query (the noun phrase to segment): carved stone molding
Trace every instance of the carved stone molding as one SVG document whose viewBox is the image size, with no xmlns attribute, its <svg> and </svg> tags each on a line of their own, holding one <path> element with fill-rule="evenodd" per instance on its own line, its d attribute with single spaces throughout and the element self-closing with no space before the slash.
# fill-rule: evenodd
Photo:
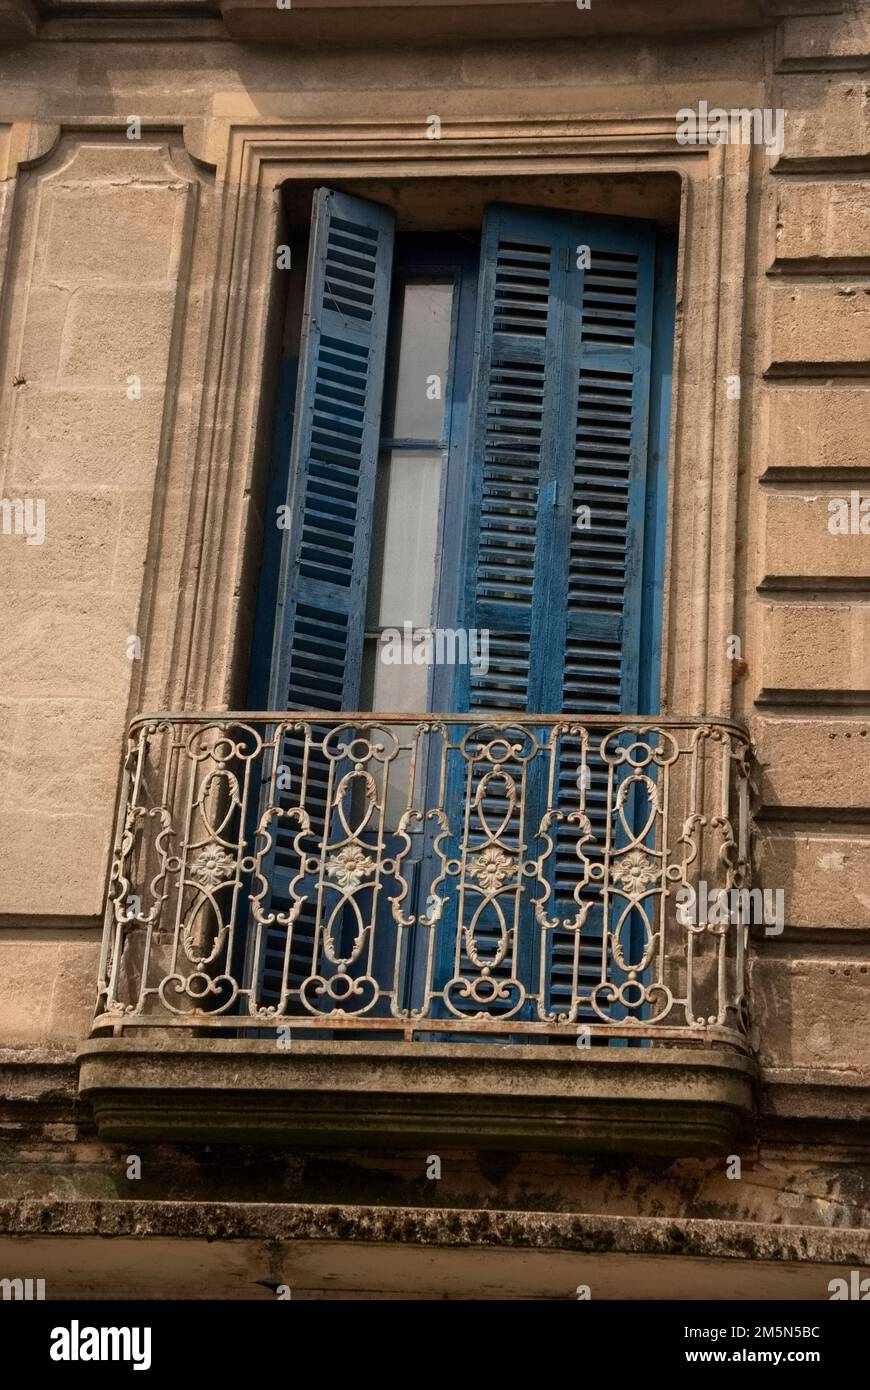
<svg viewBox="0 0 870 1390">
<path fill-rule="evenodd" d="M 60 136 L 60 128 L 56 123 L 31 120 L 23 120 L 12 122 L 0 122 L 0 181 L 14 178 L 20 167 L 32 167 L 48 157 L 56 146 Z"/>
</svg>

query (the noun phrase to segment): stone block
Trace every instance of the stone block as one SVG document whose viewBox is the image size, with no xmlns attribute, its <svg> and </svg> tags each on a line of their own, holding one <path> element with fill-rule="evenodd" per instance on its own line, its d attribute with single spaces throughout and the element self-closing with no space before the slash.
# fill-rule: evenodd
<svg viewBox="0 0 870 1390">
<path fill-rule="evenodd" d="M 850 834 L 842 837 L 791 830 L 780 832 L 778 826 L 775 833 L 764 833 L 760 839 L 758 875 L 759 884 L 766 888 L 784 890 L 785 925 L 805 928 L 864 929 L 870 934 L 870 836 Z"/>
<path fill-rule="evenodd" d="M 43 498 L 31 498 L 35 506 L 41 501 L 44 506 L 44 538 L 41 545 L 22 534 L 0 534 L 0 554 L 3 558 L 5 586 L 22 591 L 53 591 L 60 586 L 84 590 L 103 591 L 110 586 L 119 529 L 121 499 L 110 493 L 46 492 Z M 38 513 L 33 511 L 31 525 L 35 524 Z"/>
<path fill-rule="evenodd" d="M 125 381 L 109 385 L 79 390 L 46 390 L 22 388 L 16 402 L 16 443 L 6 487 L 20 496 L 40 486 L 60 487 L 71 482 L 80 487 L 95 486 L 139 487 L 156 469 L 162 419 L 163 391 L 159 388 L 143 389 L 141 400 L 128 400 Z"/>
<path fill-rule="evenodd" d="M 0 1044 L 19 1046 L 29 1043 L 74 1044 L 87 1035 L 93 1014 L 99 958 L 99 943 L 94 932 L 84 939 L 84 933 L 75 932 L 66 940 L 46 940 L 17 933 L 10 939 L 0 938 Z"/>
<path fill-rule="evenodd" d="M 97 591 L 65 591 L 36 593 L 27 588 L 4 592 L 4 621 L 0 626 L 0 686 L 8 698 L 27 699 L 35 698 L 117 700 L 119 720 L 123 721 L 130 686 L 131 663 L 127 656 L 127 635 L 136 631 L 136 610 L 123 611 L 116 597 Z"/>
<path fill-rule="evenodd" d="M 760 580 L 828 578 L 840 580 L 851 579 L 865 584 L 870 571 L 870 535 L 833 533 L 828 527 L 838 514 L 830 510 L 831 501 L 850 501 L 850 489 L 845 485 L 805 494 L 770 492 L 765 497 L 763 512 L 764 536 Z M 859 502 L 870 495 L 869 489 L 858 493 Z"/>
<path fill-rule="evenodd" d="M 822 63 L 827 59 L 859 59 L 870 55 L 870 19 L 865 12 L 826 15 L 788 16 L 783 19 L 780 32 L 780 60 L 785 63 L 813 60 Z"/>
<path fill-rule="evenodd" d="M 114 828 L 114 800 L 108 796 L 100 813 L 86 813 L 75 805 L 62 806 L 52 800 L 34 811 L 0 809 L 0 841 L 3 845 L 3 875 L 0 881 L 0 915 L 19 915 L 25 919 L 36 917 L 100 917 L 103 909 L 107 867 Z"/>
<path fill-rule="evenodd" d="M 134 285 L 168 280 L 176 238 L 176 222 L 183 210 L 186 189 L 178 186 L 128 183 L 118 184 L 82 182 L 53 189 L 46 235 L 36 268 L 39 279 L 57 281 L 67 286 L 97 281 L 103 285 L 112 280 Z"/>
<path fill-rule="evenodd" d="M 870 151 L 870 85 L 863 75 L 819 74 L 789 74 L 783 76 L 777 86 L 775 105 L 786 110 L 784 146 L 784 159 L 812 160 L 865 157 Z"/>
<path fill-rule="evenodd" d="M 50 808 L 66 812 L 76 809 L 101 815 L 114 801 L 122 755 L 123 732 L 114 704 L 83 700 L 61 701 L 47 700 L 23 701 L 18 708 L 14 737 L 13 755 L 4 788 L 3 809 L 10 811 L 31 811 Z"/>
<path fill-rule="evenodd" d="M 858 364 L 870 362 L 870 285 L 859 282 L 848 284 L 833 281 L 822 285 L 775 285 L 770 290 L 771 306 L 770 362 L 780 364 L 845 362 Z"/>
<path fill-rule="evenodd" d="M 870 257 L 870 181 L 832 181 L 815 183 L 787 183 L 778 185 L 776 191 L 776 231 L 775 252 L 777 263 L 814 258 L 830 260 Z"/>
<path fill-rule="evenodd" d="M 865 1067 L 870 1050 L 870 1013 L 867 1008 L 870 963 L 819 959 L 793 959 L 771 955 L 753 961 L 751 985 L 752 1010 L 759 1037 L 759 1060 L 762 1066 L 821 1067 L 840 1069 Z"/>
<path fill-rule="evenodd" d="M 841 386 L 835 381 L 826 386 L 802 386 L 781 384 L 768 389 L 769 426 L 765 459 L 766 466 L 772 470 L 779 468 L 851 468 L 867 470 L 867 441 L 870 437 L 870 390 Z"/>
<path fill-rule="evenodd" d="M 762 685 L 765 691 L 865 691 L 870 690 L 870 604 L 847 604 L 783 603 L 763 606 Z"/>
<path fill-rule="evenodd" d="M 870 720 L 824 718 L 778 719 L 770 717 L 758 720 L 754 725 L 761 775 L 761 797 L 764 805 L 804 808 L 870 808 Z"/>
<path fill-rule="evenodd" d="M 143 386 L 153 386 L 165 379 L 175 297 L 173 289 L 126 286 L 122 288 L 82 290 L 76 295 L 68 316 L 61 361 L 61 373 L 66 379 L 95 380 L 102 385 L 116 382 L 125 386 L 128 375 L 139 375 Z"/>
</svg>

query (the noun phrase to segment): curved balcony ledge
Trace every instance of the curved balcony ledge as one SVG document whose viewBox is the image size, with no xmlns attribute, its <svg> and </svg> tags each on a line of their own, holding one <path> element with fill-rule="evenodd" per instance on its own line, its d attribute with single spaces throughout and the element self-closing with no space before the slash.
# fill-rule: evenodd
<svg viewBox="0 0 870 1390">
<path fill-rule="evenodd" d="M 751 1116 L 755 1069 L 752 1059 L 729 1049 L 541 1049 L 515 1045 L 487 1048 L 472 1044 L 387 1044 L 295 1041 L 287 1052 L 277 1050 L 274 1042 L 208 1038 L 152 1039 L 93 1039 L 80 1049 L 80 1092 L 92 1106 L 101 1137 L 108 1140 L 296 1143 L 301 1146 L 432 1149 L 444 1147 L 639 1154 L 670 1157 L 728 1153 Z"/>
</svg>

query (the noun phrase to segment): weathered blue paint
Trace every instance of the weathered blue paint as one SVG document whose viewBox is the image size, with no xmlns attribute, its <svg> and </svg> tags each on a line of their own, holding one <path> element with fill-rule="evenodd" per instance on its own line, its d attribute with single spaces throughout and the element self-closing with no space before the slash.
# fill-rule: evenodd
<svg viewBox="0 0 870 1390">
<path fill-rule="evenodd" d="M 315 193 L 290 470 L 289 519 L 281 561 L 269 707 L 275 709 L 354 709 L 358 702 L 377 457 L 378 453 L 393 247 L 393 214 L 388 209 L 323 188 Z"/>
</svg>

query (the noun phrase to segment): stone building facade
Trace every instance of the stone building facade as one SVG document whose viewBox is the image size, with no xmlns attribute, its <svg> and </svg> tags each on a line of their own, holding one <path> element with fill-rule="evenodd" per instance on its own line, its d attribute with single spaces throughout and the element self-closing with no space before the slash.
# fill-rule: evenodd
<svg viewBox="0 0 870 1390">
<path fill-rule="evenodd" d="M 830 1280 L 870 1267 L 870 943 L 870 543 L 861 505 L 870 488 L 870 5 L 864 0 L 592 0 L 407 0 L 176 0 L 0 0 L 0 457 L 3 473 L 0 794 L 0 1060 L 2 1079 L 0 1275 L 46 1279 L 47 1297 L 270 1297 L 283 1285 L 297 1297 L 573 1298 L 582 1286 L 595 1298 L 827 1298 Z M 236 830 L 196 837 L 174 802 L 199 728 L 244 740 L 222 712 L 256 710 L 250 699 L 282 384 L 280 365 L 300 338 L 296 266 L 316 188 L 386 207 L 403 234 L 467 235 L 493 203 L 644 223 L 673 247 L 673 324 L 654 381 L 666 382 L 660 697 L 651 723 L 705 755 L 699 777 L 674 770 L 671 790 L 691 852 L 657 879 L 662 926 L 647 969 L 682 999 L 697 968 L 698 1001 L 656 1028 L 656 996 L 614 1012 L 538 1010 L 539 1032 L 495 1019 L 488 1033 L 376 1010 L 381 1028 L 321 1026 L 262 992 L 250 956 L 252 884 L 267 881 L 228 781 L 185 804 Z M 679 933 L 666 894 L 704 873 L 718 889 L 747 887 L 782 892 L 782 920 Z M 202 847 L 193 888 L 238 888 L 230 936 L 183 904 L 174 881 Z M 758 138 L 687 136 L 685 113 L 759 112 Z M 213 774 L 245 762 L 211 742 L 202 757 Z M 658 821 L 639 841 L 651 863 L 665 834 Z M 215 976 L 244 987 L 222 1014 Z M 153 777 L 163 755 L 179 759 L 156 794 Z M 493 898 L 502 862 L 486 834 Z M 361 875 L 345 857 L 343 889 L 353 896 Z M 161 806 L 177 839 L 159 843 Z"/>
</svg>

